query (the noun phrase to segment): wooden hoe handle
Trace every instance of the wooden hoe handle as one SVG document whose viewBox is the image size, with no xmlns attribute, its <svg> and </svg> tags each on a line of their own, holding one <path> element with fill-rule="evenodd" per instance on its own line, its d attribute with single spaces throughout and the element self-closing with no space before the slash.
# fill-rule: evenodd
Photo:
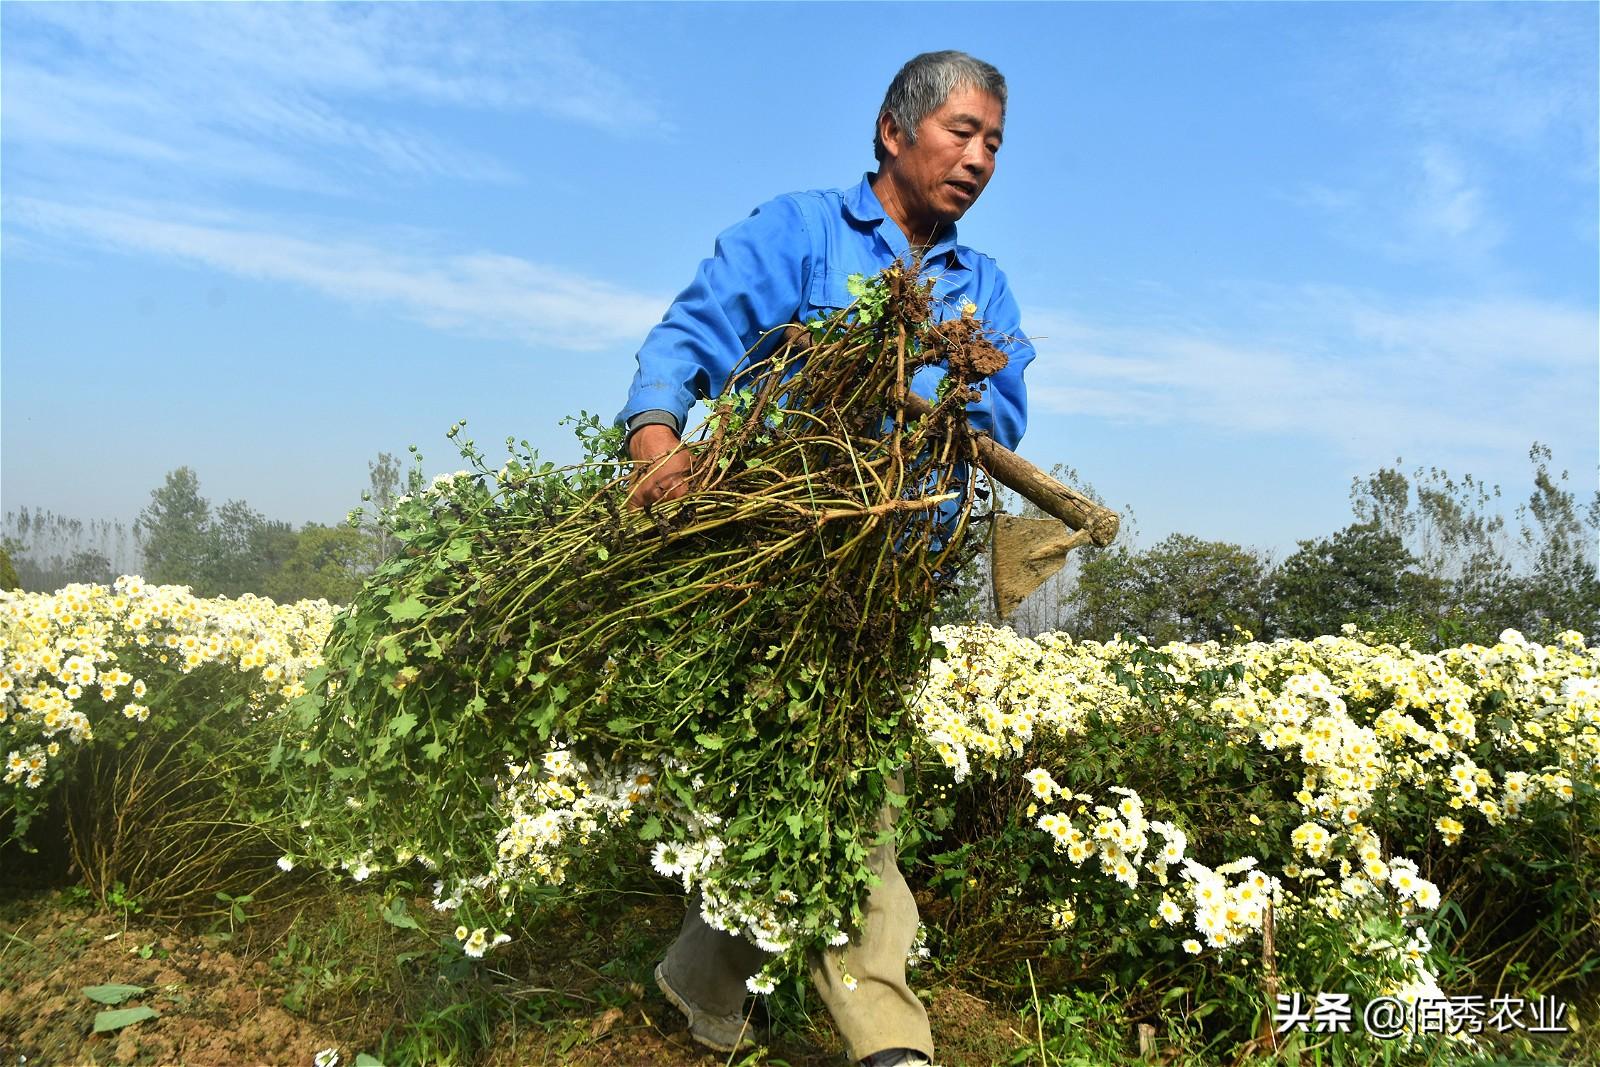
<svg viewBox="0 0 1600 1067">
<path fill-rule="evenodd" d="M 1072 529 L 1086 532 L 1090 541 L 1098 547 L 1107 547 L 1114 539 L 1121 523 L 1117 513 L 1098 504 L 1051 477 L 1036 466 L 996 442 L 985 433 L 972 432 L 982 466 L 994 480 L 1017 492 L 1046 513 L 1060 520 Z M 908 394 L 906 408 L 912 415 L 920 417 L 931 413 L 931 405 L 919 396 Z"/>
</svg>

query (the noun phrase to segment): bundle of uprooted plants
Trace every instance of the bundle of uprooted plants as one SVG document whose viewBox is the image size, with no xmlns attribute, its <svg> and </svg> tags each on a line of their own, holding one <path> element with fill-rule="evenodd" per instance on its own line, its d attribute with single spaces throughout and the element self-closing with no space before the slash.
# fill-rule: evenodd
<svg viewBox="0 0 1600 1067">
<path fill-rule="evenodd" d="M 970 526 L 976 454 L 964 418 L 978 381 L 1006 362 L 972 317 L 933 321 L 928 287 L 896 268 L 867 284 L 849 313 L 769 336 L 754 349 L 690 444 L 693 466 L 686 496 L 642 511 L 628 506 L 629 466 L 614 459 L 618 436 L 590 420 L 591 461 L 560 469 L 517 458 L 492 474 L 468 441 L 463 449 L 476 470 L 444 478 L 391 513 L 403 550 L 382 565 L 335 624 L 322 677 L 295 709 L 280 759 L 299 801 L 289 853 L 365 873 L 415 861 L 434 871 L 441 904 L 509 911 L 524 890 L 563 881 L 604 834 L 624 826 L 653 847 L 655 868 L 701 890 L 709 918 L 777 949 L 815 945 L 850 931 L 871 878 L 865 865 L 884 803 L 904 803 L 885 784 L 907 758 L 912 734 L 908 703 L 926 673 L 934 599 L 959 566 Z M 911 375 L 931 362 L 949 369 L 931 413 L 916 418 L 906 407 Z"/>
</svg>

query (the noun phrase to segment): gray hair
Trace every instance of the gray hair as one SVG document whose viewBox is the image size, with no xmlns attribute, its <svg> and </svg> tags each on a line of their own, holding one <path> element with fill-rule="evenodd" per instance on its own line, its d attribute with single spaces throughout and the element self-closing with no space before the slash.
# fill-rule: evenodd
<svg viewBox="0 0 1600 1067">
<path fill-rule="evenodd" d="M 882 164 L 887 154 L 879 131 L 884 114 L 890 115 L 911 143 L 915 142 L 916 129 L 924 118 L 942 105 L 951 93 L 961 88 L 969 88 L 988 93 L 999 100 L 1003 125 L 1007 96 L 1006 80 L 995 67 L 960 51 L 947 50 L 920 54 L 906 63 L 891 82 L 875 122 L 873 147 L 876 160 Z"/>
</svg>

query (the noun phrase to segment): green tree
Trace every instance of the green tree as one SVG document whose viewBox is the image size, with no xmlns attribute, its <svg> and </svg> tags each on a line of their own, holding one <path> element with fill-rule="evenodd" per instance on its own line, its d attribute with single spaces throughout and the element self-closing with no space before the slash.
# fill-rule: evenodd
<svg viewBox="0 0 1600 1067">
<path fill-rule="evenodd" d="M 371 544 L 372 565 L 376 566 L 400 547 L 388 518 L 389 510 L 402 493 L 414 496 L 422 492 L 427 483 L 422 467 L 422 457 L 412 445 L 413 465 L 402 473 L 400 460 L 392 453 L 380 452 L 376 460 L 368 463 L 369 487 L 360 494 L 365 506 L 352 512 L 351 522 L 366 531 Z M 370 512 L 371 522 L 364 521 Z"/>
<path fill-rule="evenodd" d="M 205 595 L 237 596 L 246 592 L 261 592 L 268 577 L 278 572 L 295 551 L 297 536 L 288 523 L 268 519 L 241 500 L 233 500 L 220 507 L 206 529 L 207 557 L 205 565 L 195 579 L 196 592 Z"/>
<path fill-rule="evenodd" d="M 1596 550 L 1600 542 L 1600 489 L 1583 505 L 1567 486 L 1568 472 L 1552 477 L 1550 466 L 1553 456 L 1548 446 L 1535 442 L 1528 455 L 1534 467 L 1534 488 L 1528 500 L 1518 508 L 1520 543 L 1527 571 L 1514 582 L 1504 605 L 1506 616 L 1528 635 L 1548 636 L 1551 632 L 1572 626 L 1592 635 L 1600 634 L 1600 576 L 1597 572 Z"/>
<path fill-rule="evenodd" d="M 259 592 L 281 603 L 304 599 L 324 599 L 337 604 L 348 604 L 361 585 L 371 561 L 371 547 L 367 536 L 360 530 L 346 526 L 332 527 L 308 523 L 296 535 L 292 552 L 278 569 L 264 578 Z"/>
<path fill-rule="evenodd" d="M 1114 546 L 1083 562 L 1073 597 L 1076 636 L 1104 641 L 1117 633 L 1145 635 L 1154 643 L 1231 639 L 1236 627 L 1256 632 L 1262 630 L 1268 562 L 1253 549 L 1176 533 L 1143 552 Z"/>
<path fill-rule="evenodd" d="M 1438 581 L 1421 574 L 1416 558 L 1405 546 L 1400 536 L 1375 521 L 1353 524 L 1325 538 L 1300 541 L 1298 550 L 1279 565 L 1269 580 L 1267 594 L 1267 629 L 1270 636 L 1309 638 L 1337 631 L 1344 622 L 1368 623 L 1401 613 L 1420 615 L 1434 612 L 1442 595 Z"/>
<path fill-rule="evenodd" d="M 200 493 L 198 477 L 191 468 L 184 466 L 168 473 L 162 486 L 152 491 L 150 502 L 135 522 L 135 530 L 144 550 L 146 579 L 157 584 L 194 584 L 208 582 L 214 544 L 209 531 L 210 505 Z"/>
<path fill-rule="evenodd" d="M 1520 536 L 1513 541 L 1496 506 L 1501 491 L 1469 476 L 1456 480 L 1437 468 L 1417 469 L 1409 479 L 1396 468 L 1385 468 L 1353 484 L 1351 497 L 1356 519 L 1399 537 L 1418 560 L 1420 572 L 1429 579 L 1409 601 L 1405 612 L 1442 644 L 1492 641 L 1501 629 L 1512 625 L 1532 637 L 1545 637 L 1568 626 L 1600 635 L 1600 580 L 1596 573 L 1596 546 L 1600 531 L 1600 492 L 1583 502 L 1566 485 L 1568 473 L 1551 474 L 1552 450 L 1536 441 L 1528 453 L 1534 468 L 1532 494 L 1516 509 Z"/>
<path fill-rule="evenodd" d="M 64 572 L 72 576 L 68 581 L 108 585 L 112 583 L 116 577 L 111 563 L 102 552 L 94 549 L 82 549 L 67 557 L 63 565 Z"/>
<path fill-rule="evenodd" d="M 1497 506 L 1502 491 L 1469 475 L 1457 479 L 1438 467 L 1415 469 L 1409 478 L 1400 471 L 1398 458 L 1394 468 L 1383 468 L 1365 479 L 1355 478 L 1351 492 L 1352 509 L 1358 525 L 1371 525 L 1398 538 L 1417 561 L 1418 569 L 1445 594 L 1440 604 L 1418 607 L 1439 616 L 1453 606 L 1470 615 L 1482 615 L 1502 600 L 1513 573 L 1506 549 L 1505 520 Z"/>
<path fill-rule="evenodd" d="M 22 590 L 53 591 L 73 582 L 106 582 L 119 573 L 139 573 L 144 565 L 136 541 L 127 523 L 108 520 L 83 520 L 23 506 L 5 513 L 3 537 Z"/>
<path fill-rule="evenodd" d="M 288 523 L 268 519 L 241 500 L 230 501 L 215 510 L 201 494 L 198 478 L 192 468 L 182 467 L 167 474 L 163 486 L 151 492 L 152 500 L 135 524 L 145 549 L 147 579 L 155 583 L 188 585 L 199 596 L 237 596 L 247 592 L 260 592 L 268 576 L 277 572 L 294 553 L 297 537 Z"/>
<path fill-rule="evenodd" d="M 21 590 L 21 584 L 11 561 L 10 551 L 14 543 L 7 539 L 5 543 L 0 546 L 0 591 Z"/>
<path fill-rule="evenodd" d="M 373 554 L 375 561 L 380 561 L 388 557 L 397 547 L 392 531 L 383 519 L 399 495 L 401 469 L 398 457 L 386 452 L 380 452 L 376 460 L 368 463 L 369 475 L 369 490 L 361 495 L 364 501 L 369 501 L 379 517 L 372 530 Z"/>
</svg>

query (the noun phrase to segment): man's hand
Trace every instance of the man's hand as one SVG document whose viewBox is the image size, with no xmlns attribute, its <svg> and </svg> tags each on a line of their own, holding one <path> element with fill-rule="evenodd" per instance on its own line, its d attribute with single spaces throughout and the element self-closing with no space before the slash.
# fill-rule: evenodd
<svg viewBox="0 0 1600 1067">
<path fill-rule="evenodd" d="M 629 505 L 639 508 L 683 496 L 687 491 L 687 479 L 691 470 L 691 457 L 687 449 L 682 448 L 677 434 L 667 425 L 651 424 L 638 428 L 627 441 L 630 457 L 635 463 L 635 483 L 629 495 Z"/>
</svg>

